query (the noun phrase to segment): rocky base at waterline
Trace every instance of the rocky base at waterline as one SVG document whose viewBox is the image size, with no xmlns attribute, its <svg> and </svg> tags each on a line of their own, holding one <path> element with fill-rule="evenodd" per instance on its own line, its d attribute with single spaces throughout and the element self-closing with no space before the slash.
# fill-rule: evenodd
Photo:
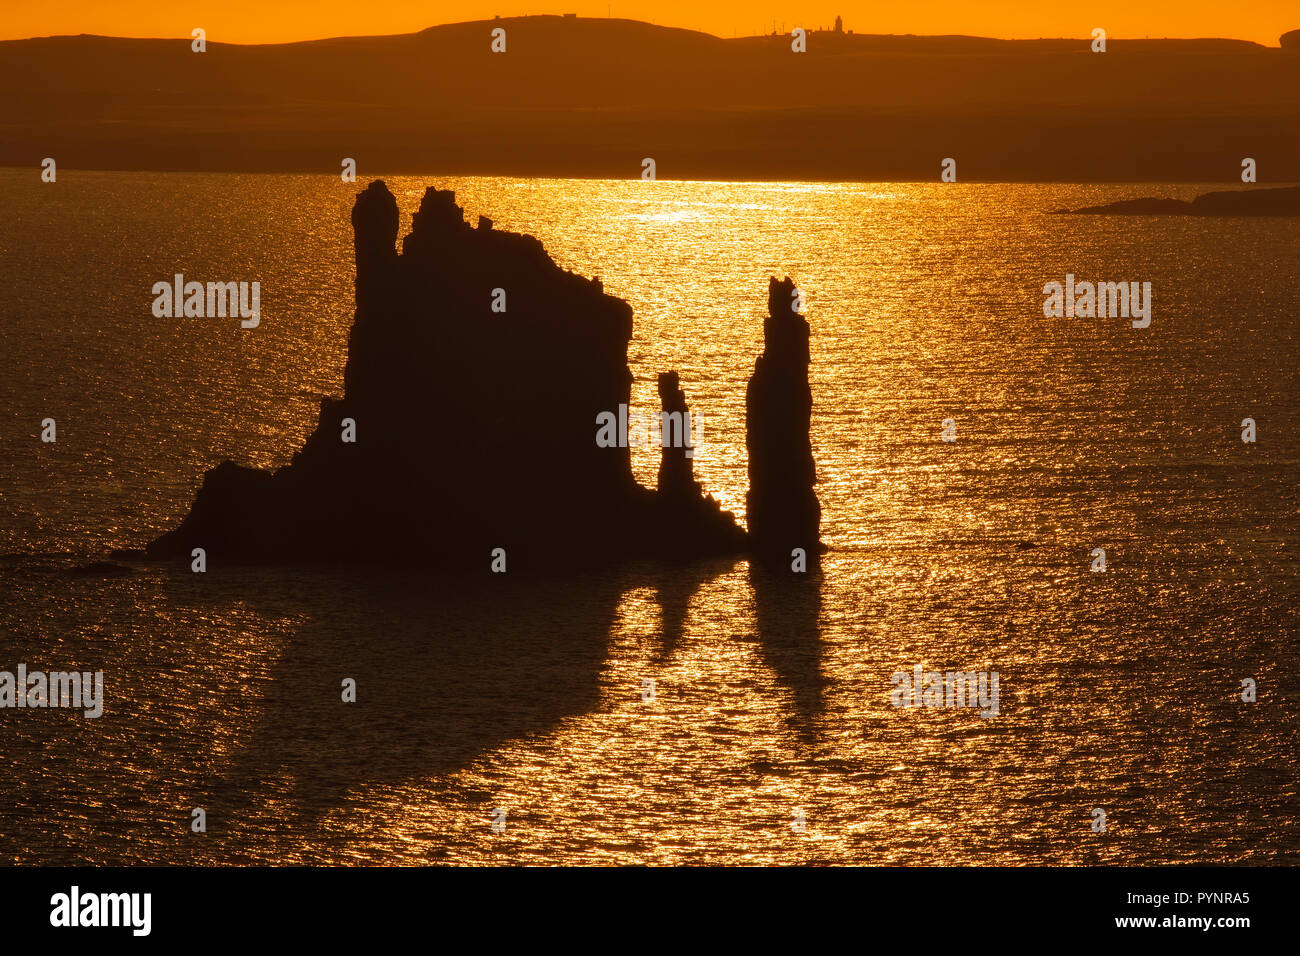
<svg viewBox="0 0 1300 956">
<path fill-rule="evenodd" d="M 1268 188 L 1220 191 L 1203 194 L 1190 201 L 1167 198 L 1140 198 L 1073 210 L 1055 210 L 1056 214 L 1149 215 L 1244 216 L 1300 216 L 1300 187 Z"/>
<path fill-rule="evenodd" d="M 627 360 L 633 317 L 629 304 L 604 292 L 601 283 L 559 268 L 535 237 L 496 230 L 484 216 L 471 228 L 451 192 L 429 188 L 398 253 L 398 204 L 381 180 L 360 192 L 352 212 L 356 261 L 356 308 L 341 398 L 323 398 L 318 427 L 288 465 L 273 473 L 225 462 L 207 472 L 190 512 L 177 527 L 148 545 L 149 558 L 187 559 L 200 547 L 209 563 L 396 562 L 470 570 L 542 568 L 558 564 L 599 564 L 640 557 L 686 559 L 752 553 L 752 536 L 694 481 L 689 443 L 663 448 L 658 490 L 645 489 L 634 479 L 628 442 L 597 442 L 598 422 L 629 404 L 633 378 Z M 799 520 L 798 538 L 820 553 L 816 519 L 809 525 L 812 465 L 808 443 L 807 322 L 802 336 L 774 335 L 769 320 L 763 360 L 776 374 L 751 379 L 749 433 L 767 455 L 750 466 L 751 485 L 762 486 L 762 513 L 777 514 L 787 491 Z M 686 417 L 686 398 L 675 373 L 663 373 L 659 382 L 664 412 Z M 778 411 L 789 396 L 798 404 L 791 417 Z"/>
</svg>

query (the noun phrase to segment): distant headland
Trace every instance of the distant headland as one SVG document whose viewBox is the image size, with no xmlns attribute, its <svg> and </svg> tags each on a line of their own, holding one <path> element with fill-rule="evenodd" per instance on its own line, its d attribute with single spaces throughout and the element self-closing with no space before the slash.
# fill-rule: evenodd
<svg viewBox="0 0 1300 956">
<path fill-rule="evenodd" d="M 1238 216 L 1300 216 L 1300 187 L 1281 187 L 1277 188 L 1251 188 L 1204 193 L 1190 201 L 1167 198 L 1138 198 L 1073 210 L 1058 210 L 1058 214 Z"/>
</svg>

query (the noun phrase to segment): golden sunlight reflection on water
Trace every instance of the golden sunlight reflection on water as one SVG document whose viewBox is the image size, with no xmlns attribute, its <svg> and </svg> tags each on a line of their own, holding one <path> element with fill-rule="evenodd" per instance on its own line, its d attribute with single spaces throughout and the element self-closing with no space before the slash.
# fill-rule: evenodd
<svg viewBox="0 0 1300 956">
<path fill-rule="evenodd" d="M 0 530 L 3 617 L 12 660 L 105 668 L 110 710 L 98 723 L 0 711 L 13 768 L 0 800 L 0 853 L 22 862 L 866 862 L 870 863 L 1295 862 L 1300 851 L 1293 593 L 1297 515 L 1294 436 L 1296 334 L 1290 286 L 1300 241 L 1286 222 L 1050 216 L 1051 210 L 1158 192 L 1188 197 L 1199 188 L 896 184 L 756 184 L 389 178 L 406 230 L 426 184 L 454 188 L 469 217 L 537 235 L 560 265 L 594 277 L 635 308 L 633 405 L 656 409 L 655 373 L 674 368 L 703 427 L 694 468 L 703 487 L 744 518 L 744 389 L 760 345 L 768 276 L 791 275 L 806 292 L 813 339 L 814 445 L 828 554 L 821 573 L 799 588 L 731 562 L 670 570 L 645 565 L 487 592 L 410 574 L 213 568 L 206 576 L 148 566 L 125 578 L 70 578 L 63 566 L 156 536 L 186 510 L 204 470 L 223 459 L 280 467 L 314 426 L 320 396 L 340 391 L 353 294 L 349 208 L 358 187 L 306 176 L 63 174 L 53 200 L 0 171 L 9 218 L 0 228 L 13 295 L 0 306 L 1 406 L 11 410 L 0 477 L 9 517 Z M 174 272 L 262 279 L 264 321 L 254 336 L 220 320 L 162 322 L 149 315 L 149 287 Z M 1066 274 L 1154 283 L 1155 321 L 1141 336 L 1121 320 L 1044 320 L 1041 286 Z M 914 667 L 999 671 L 1001 713 L 892 707 L 891 673 Z M 52 408 L 62 420 L 57 446 L 23 440 Z M 205 804 L 213 824 L 204 841 L 186 839 L 189 808 Z M 1247 673 L 1271 690 L 1249 709 L 1235 693 Z M 1250 412 L 1271 438 L 1244 447 L 1236 426 Z M 658 450 L 634 451 L 637 477 L 653 485 Z M 516 428 L 545 428 L 546 409 L 520 409 Z M 339 703 L 339 675 L 358 677 L 358 704 Z M 1112 829 L 1101 838 L 1090 827 L 1093 807 L 1107 806 Z M 1092 548 L 1107 548 L 1108 572 L 1089 572 Z M 958 441 L 938 440 L 943 419 L 956 421 Z"/>
</svg>

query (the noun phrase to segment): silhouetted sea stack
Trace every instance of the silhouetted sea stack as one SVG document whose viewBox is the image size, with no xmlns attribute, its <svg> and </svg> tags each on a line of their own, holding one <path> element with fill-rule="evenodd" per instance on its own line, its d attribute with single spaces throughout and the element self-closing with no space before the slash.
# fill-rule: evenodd
<svg viewBox="0 0 1300 956">
<path fill-rule="evenodd" d="M 604 293 L 600 283 L 558 268 L 533 236 L 497 231 L 485 217 L 471 228 L 451 192 L 428 188 L 399 255 L 397 202 L 381 180 L 361 191 L 352 212 L 356 261 L 356 309 L 341 399 L 323 398 L 318 426 L 289 464 L 273 474 L 225 462 L 208 471 L 190 512 L 177 528 L 148 545 L 150 558 L 187 558 L 200 547 L 210 562 L 393 562 L 487 571 L 494 549 L 503 549 L 508 571 L 651 556 L 679 559 L 746 553 L 750 537 L 693 478 L 686 399 L 674 371 L 659 377 L 664 412 L 678 413 L 677 445 L 664 448 L 657 492 L 640 486 L 632 473 L 629 443 L 596 440 L 602 415 L 625 421 L 633 381 L 626 354 L 632 331 L 632 310 L 626 302 Z M 808 327 L 801 317 L 774 313 L 766 328 L 767 347 L 748 388 L 751 501 L 756 541 L 768 546 L 791 539 L 815 545 L 818 519 L 809 436 Z"/>
<path fill-rule="evenodd" d="M 662 413 L 666 417 L 663 431 L 676 426 L 677 436 L 669 435 L 669 440 L 661 443 L 661 460 L 658 476 L 657 489 L 660 496 L 668 499 L 687 497 L 699 494 L 699 487 L 693 476 L 693 436 L 689 411 L 677 371 L 659 373 L 657 381 Z"/>
<path fill-rule="evenodd" d="M 664 418 L 660 418 L 661 461 L 658 474 L 657 495 L 661 525 L 655 529 L 656 553 L 665 556 L 679 555 L 702 557 L 717 553 L 736 553 L 746 549 L 748 536 L 736 525 L 731 512 L 724 512 L 712 496 L 705 496 L 693 474 L 694 451 L 690 417 L 684 391 L 680 388 L 678 372 L 670 371 L 658 375 L 658 387 Z"/>
<path fill-rule="evenodd" d="M 747 512 L 752 551 L 762 560 L 773 563 L 791 563 L 793 549 L 802 548 L 811 566 L 823 549 L 819 539 L 820 507 L 815 491 L 816 476 L 810 438 L 812 399 L 808 378 L 810 329 L 807 321 L 795 310 L 796 288 L 791 278 L 779 281 L 772 277 L 769 284 L 769 315 L 764 324 L 764 352 L 757 358 L 746 395 L 748 467 L 750 486 L 747 496 Z"/>
</svg>

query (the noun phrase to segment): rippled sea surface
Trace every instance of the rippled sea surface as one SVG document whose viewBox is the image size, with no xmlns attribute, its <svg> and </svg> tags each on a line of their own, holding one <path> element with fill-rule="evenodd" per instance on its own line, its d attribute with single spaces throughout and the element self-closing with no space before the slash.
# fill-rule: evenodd
<svg viewBox="0 0 1300 956">
<path fill-rule="evenodd" d="M 271 468 L 284 464 L 314 426 L 320 396 L 340 393 L 352 304 L 351 203 L 358 188 L 326 177 L 61 172 L 53 185 L 31 170 L 0 170 L 0 669 L 104 670 L 107 704 L 98 720 L 67 710 L 0 710 L 0 860 L 21 863 L 826 863 L 935 864 L 1300 862 L 1300 675 L 1296 617 L 1300 455 L 1297 433 L 1300 228 L 1295 219 L 1058 217 L 1052 211 L 1150 194 L 1189 197 L 1214 186 L 836 185 L 389 178 L 406 230 L 426 184 L 455 189 L 468 214 L 538 236 L 561 266 L 600 278 L 635 307 L 634 404 L 656 410 L 655 373 L 674 368 L 703 423 L 695 474 L 730 510 L 745 513 L 744 389 L 760 345 L 768 275 L 791 275 L 805 291 L 812 330 L 813 436 L 828 553 L 821 572 L 800 588 L 729 561 L 676 570 L 648 565 L 483 588 L 422 572 L 185 568 L 130 562 L 126 576 L 68 573 L 116 548 L 139 547 L 183 516 L 206 469 L 225 459 Z M 1122 318 L 1044 319 L 1042 286 L 1069 273 L 1086 280 L 1152 282 L 1153 321 L 1141 331 Z M 151 285 L 179 272 L 199 281 L 261 281 L 263 321 L 153 318 Z M 892 707 L 890 674 L 914 667 L 998 671 L 1001 712 Z M 546 428 L 545 408 L 519 408 L 515 429 Z M 637 475 L 653 484 L 658 451 L 634 452 Z M 358 703 L 340 702 L 342 678 L 358 681 Z M 189 832 L 193 808 L 206 808 L 208 833 Z M 42 419 L 56 419 L 57 443 L 40 441 Z M 1241 701 L 1242 679 L 1257 681 L 1258 701 Z M 1257 422 L 1258 441 L 1242 443 L 1242 419 Z M 1094 548 L 1106 549 L 1107 571 L 1091 572 Z M 949 417 L 958 441 L 939 439 Z"/>
</svg>

